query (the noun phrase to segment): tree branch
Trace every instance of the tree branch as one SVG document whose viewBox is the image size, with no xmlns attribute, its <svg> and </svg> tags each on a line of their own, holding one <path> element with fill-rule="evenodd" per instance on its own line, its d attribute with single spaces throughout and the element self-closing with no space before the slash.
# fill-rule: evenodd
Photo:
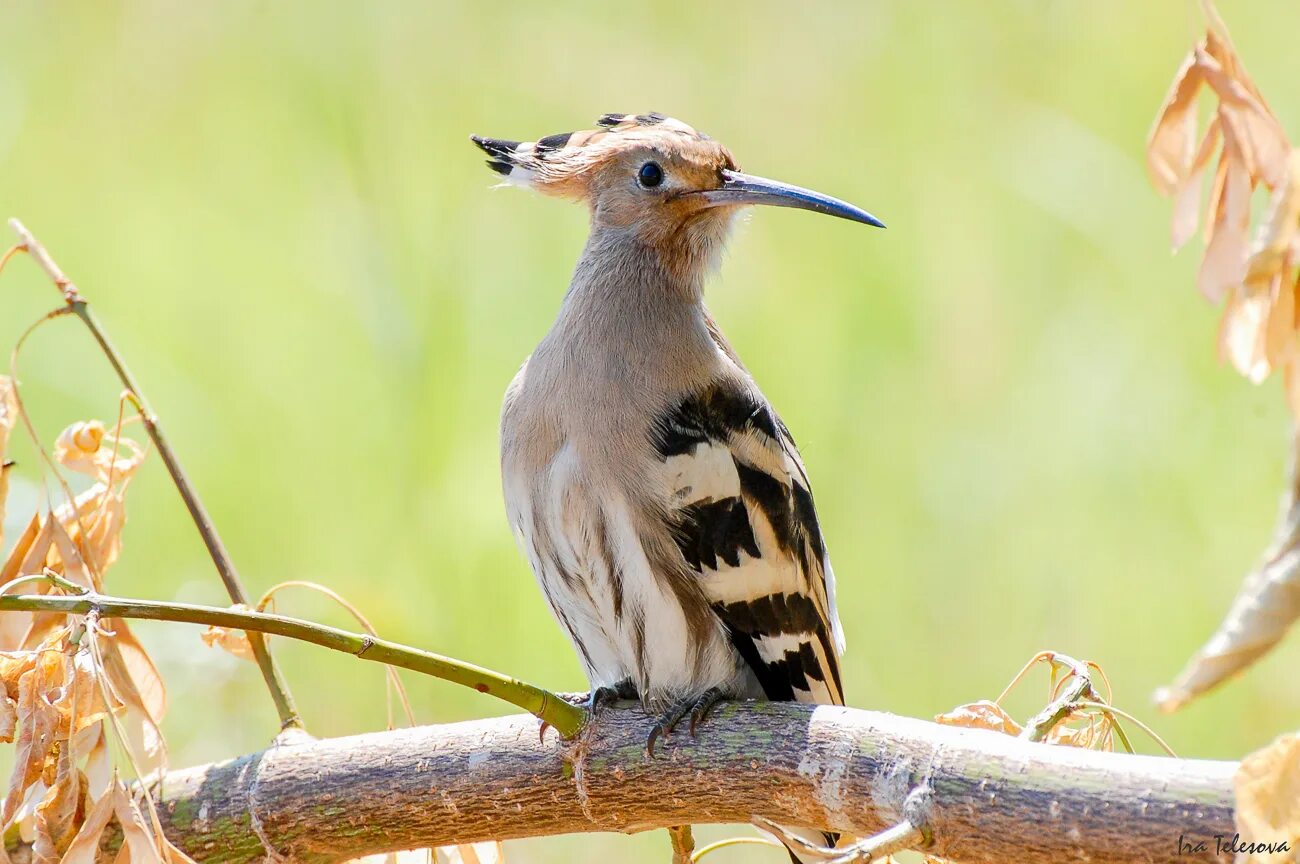
<svg viewBox="0 0 1300 864">
<path fill-rule="evenodd" d="M 533 714 L 555 728 L 564 737 L 572 737 L 585 722 L 587 712 L 548 691 L 482 667 L 365 634 L 356 633 L 287 616 L 257 611 L 148 600 L 124 599 L 88 592 L 81 586 L 64 582 L 64 586 L 79 592 L 72 596 L 0 594 L 0 612 L 53 612 L 84 615 L 94 611 L 104 617 L 182 622 L 240 630 L 250 635 L 271 634 L 304 641 L 370 661 L 419 672 L 468 687 L 504 700 Z M 49 575 L 22 577 L 50 579 Z"/>
<path fill-rule="evenodd" d="M 232 761 L 174 772 L 165 777 L 160 806 L 165 829 L 173 841 L 201 862 L 252 862 L 268 855 L 250 823 L 253 818 L 275 854 L 303 862 L 325 862 L 394 849 L 594 831 L 636 831 L 694 823 L 747 822 L 758 815 L 783 824 L 818 826 L 866 837 L 900 821 L 908 792 L 928 786 L 925 822 L 934 839 L 927 852 L 971 864 L 1057 864 L 1066 860 L 1176 862 L 1216 860 L 1214 835 L 1233 835 L 1232 763 L 1124 755 L 1027 742 L 988 731 L 957 728 L 856 709 L 783 703 L 731 703 L 720 707 L 694 740 L 679 733 L 663 744 L 656 759 L 647 759 L 644 745 L 652 720 L 639 710 L 609 710 L 574 742 L 538 737 L 535 718 L 516 716 L 279 746 Z"/>
</svg>

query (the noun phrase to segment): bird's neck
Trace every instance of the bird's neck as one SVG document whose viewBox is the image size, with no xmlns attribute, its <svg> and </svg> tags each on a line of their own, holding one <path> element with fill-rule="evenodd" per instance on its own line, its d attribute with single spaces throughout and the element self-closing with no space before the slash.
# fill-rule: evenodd
<svg viewBox="0 0 1300 864">
<path fill-rule="evenodd" d="M 618 302 L 617 298 L 606 295 L 640 293 L 646 301 L 654 303 L 671 302 L 701 303 L 704 280 L 712 262 L 706 252 L 690 242 L 686 232 L 654 242 L 635 229 L 594 225 L 576 268 L 570 291 L 600 296 L 603 302 Z"/>
<path fill-rule="evenodd" d="M 616 229 L 596 228 L 588 240 L 556 322 L 538 350 L 538 360 L 564 368 L 578 380 L 590 375 L 621 378 L 629 382 L 655 379 L 657 370 L 667 382 L 679 376 L 693 377 L 714 361 L 718 349 L 701 299 L 705 268 L 682 269 L 680 262 L 665 258 L 663 251 Z"/>
</svg>

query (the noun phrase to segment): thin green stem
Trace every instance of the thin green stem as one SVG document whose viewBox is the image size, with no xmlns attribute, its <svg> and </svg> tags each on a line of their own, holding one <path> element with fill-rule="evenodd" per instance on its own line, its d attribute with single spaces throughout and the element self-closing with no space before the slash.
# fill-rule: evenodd
<svg viewBox="0 0 1300 864">
<path fill-rule="evenodd" d="M 163 431 L 159 421 L 121 356 L 76 286 L 66 277 L 44 248 L 19 220 L 10 218 L 9 223 L 28 253 L 48 275 L 62 294 L 68 306 L 89 330 L 139 410 L 148 434 L 167 468 L 200 534 L 233 603 L 248 605 L 248 597 L 231 557 L 225 547 L 212 520 L 185 472 Z M 250 646 L 274 703 L 283 728 L 303 726 L 287 684 L 259 632 L 249 632 Z"/>
<path fill-rule="evenodd" d="M 586 720 L 586 711 L 541 688 L 475 665 L 379 638 L 276 614 L 190 604 L 110 597 L 92 592 L 73 596 L 47 595 L 0 595 L 0 611 L 39 611 L 86 615 L 97 611 L 101 616 L 129 619 L 174 621 L 242 630 L 251 637 L 269 634 L 295 639 L 352 655 L 361 659 L 410 670 L 456 683 L 499 698 L 537 716 L 567 738 L 575 734 Z"/>
</svg>

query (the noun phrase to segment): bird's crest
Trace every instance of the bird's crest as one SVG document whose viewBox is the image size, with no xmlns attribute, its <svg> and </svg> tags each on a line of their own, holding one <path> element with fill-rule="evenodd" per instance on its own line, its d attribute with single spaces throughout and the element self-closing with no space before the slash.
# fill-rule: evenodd
<svg viewBox="0 0 1300 864">
<path fill-rule="evenodd" d="M 612 155 L 630 148 L 649 146 L 679 150 L 697 148 L 703 142 L 710 142 L 709 150 L 725 151 L 720 145 L 682 121 L 655 112 L 639 114 L 605 114 L 596 121 L 597 128 L 556 134 L 529 142 L 474 136 L 470 139 L 488 155 L 487 166 L 504 177 L 507 183 L 535 188 L 555 194 L 578 193 L 569 183 L 602 164 Z"/>
</svg>

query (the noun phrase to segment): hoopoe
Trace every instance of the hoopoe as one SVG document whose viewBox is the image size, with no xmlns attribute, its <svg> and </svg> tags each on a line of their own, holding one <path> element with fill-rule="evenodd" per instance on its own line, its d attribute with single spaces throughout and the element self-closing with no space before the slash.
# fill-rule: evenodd
<svg viewBox="0 0 1300 864">
<path fill-rule="evenodd" d="M 808 479 L 793 439 L 713 320 L 702 300 L 704 279 L 718 262 L 731 226 L 742 206 L 760 204 L 800 208 L 882 227 L 874 216 L 848 203 L 805 189 L 741 173 L 726 147 L 678 120 L 653 114 L 601 116 L 597 129 L 553 135 L 528 143 L 472 136 L 507 183 L 588 204 L 591 232 L 555 322 L 506 390 L 501 423 L 501 469 L 509 519 L 554 615 L 572 640 L 590 682 L 592 711 L 618 698 L 637 698 L 658 717 L 646 748 L 688 717 L 692 728 L 721 697 L 843 704 L 839 657 L 845 645 L 835 603 L 835 585 Z"/>
</svg>

